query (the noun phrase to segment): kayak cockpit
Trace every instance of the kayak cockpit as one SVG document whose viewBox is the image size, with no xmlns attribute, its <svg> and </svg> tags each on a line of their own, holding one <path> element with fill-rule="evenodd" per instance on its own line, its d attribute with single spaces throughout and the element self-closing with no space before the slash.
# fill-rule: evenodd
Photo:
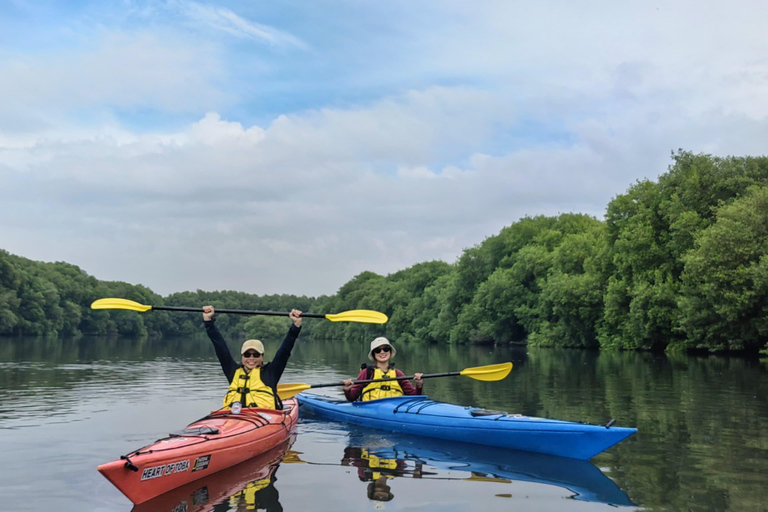
<svg viewBox="0 0 768 512">
<path fill-rule="evenodd" d="M 195 428 L 188 428 L 181 430 L 169 433 L 169 437 L 201 436 L 206 435 L 216 435 L 220 433 L 218 428 L 209 426 L 202 426 Z"/>
</svg>

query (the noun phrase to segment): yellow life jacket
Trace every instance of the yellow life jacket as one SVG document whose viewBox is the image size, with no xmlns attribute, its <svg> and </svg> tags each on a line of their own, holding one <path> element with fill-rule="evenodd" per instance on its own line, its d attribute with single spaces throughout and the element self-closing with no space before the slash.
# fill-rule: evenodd
<svg viewBox="0 0 768 512">
<path fill-rule="evenodd" d="M 223 408 L 231 408 L 232 404 L 239 401 L 243 407 L 253 407 L 275 409 L 276 405 L 275 396 L 273 390 L 262 381 L 260 377 L 261 368 L 255 368 L 248 373 L 240 366 L 236 371 L 228 390 L 223 401 Z"/>
<path fill-rule="evenodd" d="M 383 459 L 369 453 L 370 452 L 364 448 L 361 452 L 361 459 L 366 460 L 369 468 L 372 469 L 380 469 L 397 470 L 397 460 L 389 459 Z M 374 471 L 371 476 L 373 480 L 377 480 L 382 476 L 381 472 Z M 383 474 L 387 478 L 394 478 L 394 476 L 389 474 Z"/>
<path fill-rule="evenodd" d="M 389 397 L 401 396 L 405 394 L 397 380 L 369 383 L 362 391 L 362 401 L 366 401 Z M 377 366 L 373 373 L 372 379 L 392 378 L 396 378 L 396 372 L 394 368 L 390 368 L 387 372 L 383 372 Z"/>
<path fill-rule="evenodd" d="M 256 505 L 256 493 L 270 485 L 272 476 L 248 483 L 244 489 L 230 497 L 230 505 L 236 507 L 239 505 L 244 504 L 246 510 L 258 510 Z"/>
</svg>

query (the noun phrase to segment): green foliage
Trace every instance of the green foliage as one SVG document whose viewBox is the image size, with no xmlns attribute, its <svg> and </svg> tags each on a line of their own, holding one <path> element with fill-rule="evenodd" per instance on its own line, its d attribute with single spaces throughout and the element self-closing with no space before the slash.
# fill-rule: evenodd
<svg viewBox="0 0 768 512">
<path fill-rule="evenodd" d="M 608 203 L 604 222 L 582 214 L 525 217 L 462 253 L 454 265 L 438 261 L 420 263 L 386 276 L 367 271 L 351 278 L 335 295 L 312 298 L 289 295 L 262 296 L 232 291 L 178 292 L 164 299 L 141 285 L 98 281 L 72 264 L 34 262 L 0 251 L 0 335 L 112 334 L 136 336 L 196 335 L 202 331 L 200 313 L 93 311 L 87 306 L 98 297 L 121 297 L 148 304 L 278 311 L 299 310 L 327 314 L 362 308 L 380 311 L 390 316 L 386 325 L 305 321 L 304 336 L 366 340 L 382 335 L 399 342 L 498 344 L 517 343 L 558 347 L 595 347 L 640 350 L 732 350 L 767 351 L 768 319 L 768 157 L 720 158 L 680 151 L 672 155 L 672 166 L 655 181 L 639 181 Z M 232 315 L 219 315 L 216 324 L 229 337 L 281 338 L 289 322 L 286 318 Z"/>
<path fill-rule="evenodd" d="M 680 304 L 682 313 L 681 328 L 686 334 L 685 347 L 715 350 L 754 350 L 765 346 L 765 340 L 768 333 L 768 187 L 751 187 L 747 194 L 733 202 L 722 206 L 716 211 L 716 221 L 696 238 L 695 248 L 684 257 L 685 266 Z"/>
<path fill-rule="evenodd" d="M 243 336 L 247 339 L 251 339 L 255 338 L 262 339 L 280 339 L 284 337 L 290 326 L 291 322 L 287 317 L 261 316 L 251 316 L 243 325 L 244 331 Z"/>
<path fill-rule="evenodd" d="M 343 337 L 353 339 L 369 339 L 382 335 L 394 340 L 412 341 L 419 340 L 435 341 L 434 331 L 438 328 L 435 323 L 444 289 L 442 285 L 436 287 L 437 282 L 445 283 L 445 279 L 452 267 L 445 262 L 433 261 L 418 264 L 385 277 L 371 272 L 365 272 L 357 276 L 343 286 L 336 295 L 323 301 L 323 312 L 332 313 L 355 309 L 369 309 L 385 313 L 390 319 L 385 325 L 346 323 L 333 323 L 327 322 L 317 325 L 313 335 L 323 337 Z M 420 338 L 413 336 L 418 331 Z"/>
<path fill-rule="evenodd" d="M 83 307 L 90 303 L 95 297 L 93 292 L 99 281 L 83 273 L 78 267 L 61 262 L 52 264 L 36 262 L 10 254 L 0 249 L 0 335 L 43 335 L 48 336 L 60 334 L 74 335 L 80 333 L 79 326 L 83 319 Z"/>
<path fill-rule="evenodd" d="M 537 313 L 539 319 L 536 330 L 531 331 L 528 342 L 534 345 L 576 347 L 597 347 L 597 327 L 603 312 L 603 298 L 606 286 L 603 270 L 607 248 L 604 225 L 593 219 L 590 226 L 585 227 L 585 231 L 567 235 L 553 253 L 552 266 L 537 298 Z"/>
<path fill-rule="evenodd" d="M 605 253 L 605 239 L 603 223 L 586 215 L 564 214 L 557 217 L 527 218 L 504 230 L 497 238 L 492 240 L 488 249 L 481 247 L 474 252 L 499 263 L 494 271 L 478 285 L 469 303 L 460 308 L 456 325 L 451 331 L 451 340 L 459 342 L 486 343 L 520 342 L 527 338 L 530 343 L 554 346 L 592 346 L 596 345 L 595 324 L 602 311 L 603 267 L 601 262 Z M 463 266 L 469 267 L 470 259 Z"/>
<path fill-rule="evenodd" d="M 219 309 L 229 309 L 286 312 L 296 309 L 307 312 L 314 312 L 316 299 L 286 294 L 262 296 L 235 291 L 221 291 L 209 292 L 198 290 L 194 292 L 180 292 L 169 295 L 163 305 L 201 307 L 205 305 L 211 305 Z M 243 338 L 247 337 L 261 339 L 273 337 L 283 338 L 290 324 L 288 317 L 269 317 L 227 314 L 216 315 L 217 326 L 222 333 L 231 338 Z M 201 332 L 202 326 L 202 313 L 172 313 L 162 312 L 170 324 L 161 331 L 165 334 L 182 334 L 191 336 Z M 308 320 L 303 323 L 302 330 L 304 336 L 310 335 L 317 321 Z"/>
<path fill-rule="evenodd" d="M 290 295 L 257 296 L 240 292 L 184 292 L 171 295 L 166 300 L 146 287 L 122 282 L 100 281 L 88 275 L 76 266 L 61 262 L 51 263 L 36 262 L 0 251 L 0 335 L 13 336 L 28 335 L 45 336 L 114 335 L 135 337 L 179 335 L 193 335 L 201 332 L 202 314 L 158 311 L 143 313 L 115 310 L 90 310 L 90 304 L 98 298 L 119 297 L 150 305 L 202 306 L 208 304 L 223 308 L 255 310 L 288 311 L 294 308 L 309 312 L 315 304 L 315 299 Z M 249 333 L 263 337 L 283 337 L 288 325 L 288 318 L 273 318 L 269 321 L 259 320 L 247 325 L 249 319 L 257 318 L 243 315 L 222 315 L 216 319 L 222 332 L 239 336 Z M 305 322 L 304 333 L 311 333 L 313 322 Z M 278 324 L 281 326 L 277 335 L 275 329 Z"/>
<path fill-rule="evenodd" d="M 655 183 L 648 181 L 639 182 L 609 203 L 606 215 L 608 239 L 610 245 L 603 319 L 599 326 L 598 340 L 603 347 L 658 350 L 691 347 L 688 337 L 690 322 L 683 317 L 694 313 L 689 309 L 685 314 L 678 308 L 682 294 L 683 274 L 687 253 L 692 250 L 697 237 L 714 222 L 716 208 L 733 201 L 745 193 L 748 188 L 765 182 L 768 177 L 768 158 L 719 158 L 680 151 L 674 155 L 671 169 Z M 717 350 L 723 343 L 698 340 L 694 346 Z"/>
</svg>

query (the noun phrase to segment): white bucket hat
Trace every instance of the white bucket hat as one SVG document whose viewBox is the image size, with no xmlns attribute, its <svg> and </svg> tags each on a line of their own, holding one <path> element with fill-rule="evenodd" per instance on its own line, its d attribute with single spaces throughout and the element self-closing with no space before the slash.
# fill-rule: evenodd
<svg viewBox="0 0 768 512">
<path fill-rule="evenodd" d="M 383 337 L 376 337 L 371 343 L 369 352 L 368 356 L 371 361 L 376 361 L 373 354 L 373 350 L 378 347 L 386 345 L 391 347 L 391 357 L 394 357 L 396 354 L 396 350 L 392 345 L 387 338 Z"/>
</svg>

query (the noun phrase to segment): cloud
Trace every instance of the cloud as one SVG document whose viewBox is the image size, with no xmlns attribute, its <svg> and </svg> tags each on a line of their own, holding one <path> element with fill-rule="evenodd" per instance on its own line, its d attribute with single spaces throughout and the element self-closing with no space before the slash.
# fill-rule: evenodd
<svg viewBox="0 0 768 512">
<path fill-rule="evenodd" d="M 81 47 L 32 52 L 17 49 L 0 57 L 0 95 L 10 100 L 0 103 L 0 214 L 5 219 L 1 247 L 31 258 L 70 261 L 101 278 L 143 283 L 162 293 L 188 289 L 237 289 L 257 293 L 329 294 L 363 269 L 386 274 L 429 259 L 454 260 L 462 251 L 526 215 L 580 212 L 601 217 L 608 201 L 638 180 L 663 174 L 676 148 L 720 154 L 762 154 L 768 137 L 768 46 L 761 22 L 765 12 L 761 4 L 745 2 L 736 7 L 675 2 L 658 7 L 639 4 L 545 2 L 522 8 L 507 2 L 393 2 L 334 5 L 327 12 L 309 3 L 294 16 L 279 16 L 267 6 L 244 11 L 185 1 L 145 4 L 134 17 L 146 25 L 123 27 L 106 26 L 84 36 Z M 249 20 L 270 19 L 278 29 Z M 140 114 L 148 109 L 157 113 L 147 121 Z"/>
<path fill-rule="evenodd" d="M 745 119 L 716 116 L 697 118 L 699 129 L 681 137 L 678 130 L 693 123 L 679 111 L 657 121 L 650 133 L 642 104 L 619 119 L 582 121 L 569 127 L 573 143 L 520 148 L 494 155 L 472 150 L 501 116 L 486 92 L 429 88 L 353 109 L 325 109 L 279 117 L 265 127 L 245 127 L 211 112 L 179 132 L 148 134 L 128 132 L 48 135 L 38 140 L 6 138 L 0 156 L 0 178 L 6 184 L 1 197 L 15 229 L 5 242 L 24 255 L 54 254 L 79 264 L 99 277 L 142 282 L 163 293 L 190 288 L 232 288 L 258 292 L 330 293 L 363 269 L 386 273 L 429 259 L 452 261 L 465 249 L 523 216 L 574 211 L 600 216 L 611 197 L 624 191 L 636 177 L 659 175 L 669 161 L 670 141 L 695 150 L 709 143 L 717 147 L 739 142 L 747 153 L 757 151 L 764 139 L 766 123 L 750 127 Z M 462 165 L 435 166 L 429 163 L 447 140 L 465 157 Z M 729 120 L 737 128 L 724 141 L 718 129 Z M 54 232 L 43 240 L 25 237 L 24 232 Z M 152 265 L 135 263 L 151 259 Z"/>
<path fill-rule="evenodd" d="M 263 42 L 282 47 L 293 47 L 301 49 L 308 49 L 307 45 L 296 37 L 286 32 L 258 23 L 248 20 L 223 7 L 205 5 L 197 2 L 181 0 L 172 0 L 168 2 L 168 8 L 177 9 L 187 18 L 200 26 L 223 32 L 236 37 Z"/>
<path fill-rule="evenodd" d="M 107 106 L 111 109 L 158 109 L 168 112 L 188 112 L 203 105 L 214 107 L 228 104 L 232 99 L 213 84 L 222 77 L 223 71 L 216 57 L 214 48 L 203 43 L 193 48 L 184 42 L 154 33 L 126 33 L 104 32 L 94 42 L 81 49 L 35 56 L 20 54 L 11 55 L 0 61 L 0 97 L 13 100 L 0 102 L 0 125 L 0 131 L 16 131 L 19 117 L 39 116 L 44 122 L 32 132 L 56 122 L 74 124 L 71 117 L 64 118 L 62 113 L 80 113 L 78 121 L 94 122 L 88 114 L 95 109 L 102 114 L 94 120 L 99 124 L 111 116 L 102 109 Z"/>
</svg>

